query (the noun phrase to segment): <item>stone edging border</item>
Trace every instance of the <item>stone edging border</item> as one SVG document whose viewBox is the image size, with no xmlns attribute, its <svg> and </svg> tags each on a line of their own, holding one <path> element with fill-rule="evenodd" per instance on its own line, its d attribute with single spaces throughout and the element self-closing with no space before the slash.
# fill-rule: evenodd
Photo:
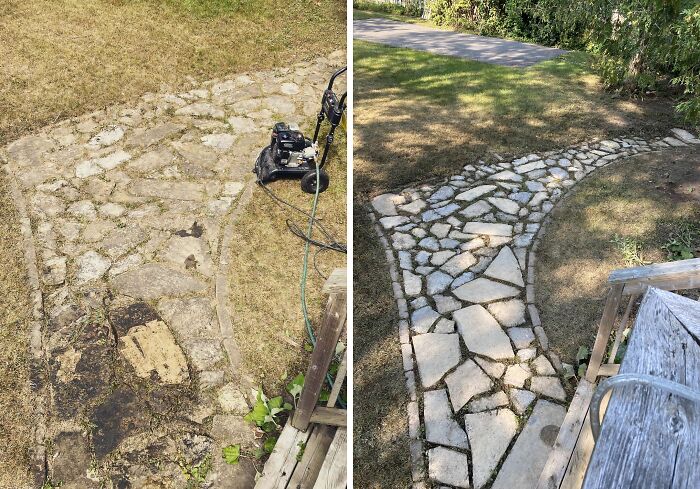
<svg viewBox="0 0 700 489">
<path fill-rule="evenodd" d="M 46 471 L 46 449 L 44 440 L 47 428 L 46 417 L 47 393 L 46 395 L 47 384 L 40 378 L 44 363 L 43 346 L 44 313 L 43 300 L 40 284 L 36 253 L 27 205 L 16 180 L 9 170 L 8 164 L 2 166 L 8 182 L 13 203 L 18 214 L 22 244 L 24 251 L 24 262 L 30 293 L 31 315 L 29 338 L 30 368 L 30 384 L 34 399 L 33 405 L 34 413 L 34 429 L 33 444 L 30 455 L 30 472 L 36 486 L 40 487 L 44 482 Z"/>
<path fill-rule="evenodd" d="M 407 415 L 411 464 L 411 475 L 413 482 L 413 489 L 427 489 L 426 463 L 424 455 L 416 382 L 415 361 L 411 341 L 408 304 L 400 281 L 396 256 L 369 202 L 362 205 L 372 224 L 384 250 L 392 284 L 392 292 L 398 308 L 398 330 L 404 374 L 408 396 Z M 539 343 L 559 375 L 565 372 L 559 356 L 549 350 L 549 341 L 541 322 L 540 315 L 535 303 L 535 274 L 536 252 L 552 218 L 552 212 L 572 193 L 574 188 L 590 174 L 617 161 L 624 161 L 649 152 L 659 152 L 673 148 L 672 144 L 670 148 L 659 146 L 651 150 L 621 156 L 593 169 L 585 174 L 565 190 L 549 211 L 547 211 L 534 238 L 528 247 L 526 258 L 526 296 L 525 301 L 535 334 Z M 426 180 L 436 186 L 448 182 L 450 177 L 435 179 Z M 401 189 L 419 185 L 419 182 L 413 182 L 386 192 L 400 193 Z M 571 145 L 558 151 L 564 151 L 599 141 L 595 140 Z M 661 136 L 649 140 L 664 141 Z M 626 139 L 630 136 L 623 136 L 615 139 Z"/>
</svg>

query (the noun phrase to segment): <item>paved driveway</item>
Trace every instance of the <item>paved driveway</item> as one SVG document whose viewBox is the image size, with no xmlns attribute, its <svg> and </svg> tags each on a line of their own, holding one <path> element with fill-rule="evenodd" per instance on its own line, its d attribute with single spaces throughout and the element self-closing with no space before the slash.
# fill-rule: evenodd
<svg viewBox="0 0 700 489">
<path fill-rule="evenodd" d="M 437 54 L 454 56 L 499 65 L 515 67 L 526 67 L 565 54 L 564 50 L 495 38 L 467 34 L 446 30 L 441 30 L 419 25 L 405 23 L 379 18 L 354 21 L 354 39 L 426 51 Z"/>
</svg>

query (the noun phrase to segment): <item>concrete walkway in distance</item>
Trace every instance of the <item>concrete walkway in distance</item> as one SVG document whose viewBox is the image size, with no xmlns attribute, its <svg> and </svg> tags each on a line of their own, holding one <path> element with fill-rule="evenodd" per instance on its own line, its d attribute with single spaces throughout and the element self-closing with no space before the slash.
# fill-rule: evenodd
<svg viewBox="0 0 700 489">
<path fill-rule="evenodd" d="M 453 31 L 436 29 L 421 25 L 405 23 L 380 18 L 353 21 L 355 39 L 430 52 L 436 54 L 455 56 L 477 61 L 512 67 L 527 67 L 553 58 L 568 52 L 564 50 L 502 39 L 461 33 Z"/>
</svg>

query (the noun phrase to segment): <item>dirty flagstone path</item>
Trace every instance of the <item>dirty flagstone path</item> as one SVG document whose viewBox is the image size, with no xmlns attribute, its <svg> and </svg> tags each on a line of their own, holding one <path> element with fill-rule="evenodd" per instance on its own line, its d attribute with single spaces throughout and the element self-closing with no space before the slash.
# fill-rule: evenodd
<svg viewBox="0 0 700 489">
<path fill-rule="evenodd" d="M 641 153 L 700 143 L 699 138 L 675 128 L 670 136 L 647 141 L 634 137 L 602 141 L 540 154 L 530 154 L 508 162 L 495 155 L 492 161 L 466 165 L 462 172 L 438 184 L 428 184 L 374 197 L 370 216 L 385 249 L 400 319 L 398 327 L 409 399 L 408 419 L 414 488 L 453 486 L 458 488 L 531 489 L 535 487 L 566 412 L 567 395 L 562 382 L 563 367 L 556 355 L 548 350 L 548 342 L 535 305 L 534 275 L 535 251 L 551 210 L 572 186 L 592 172 L 619 159 Z"/>
<path fill-rule="evenodd" d="M 231 224 L 253 191 L 252 165 L 255 157 L 268 140 L 271 127 L 278 120 L 313 124 L 322 92 L 332 71 L 345 64 L 345 52 L 287 68 L 195 84 L 184 93 L 149 93 L 132 106 L 118 106 L 55 125 L 0 149 L 0 160 L 14 185 L 13 195 L 20 212 L 30 281 L 33 288 L 32 381 L 36 397 L 37 431 L 32 463 L 37 488 L 46 478 L 64 488 L 131 487 L 185 487 L 199 480 L 203 487 L 232 488 L 252 487 L 255 470 L 245 459 L 238 467 L 223 463 L 221 447 L 239 443 L 250 452 L 258 445 L 253 428 L 241 418 L 249 411 L 248 390 L 241 378 L 226 297 L 227 256 L 236 251 L 231 239 Z"/>
</svg>

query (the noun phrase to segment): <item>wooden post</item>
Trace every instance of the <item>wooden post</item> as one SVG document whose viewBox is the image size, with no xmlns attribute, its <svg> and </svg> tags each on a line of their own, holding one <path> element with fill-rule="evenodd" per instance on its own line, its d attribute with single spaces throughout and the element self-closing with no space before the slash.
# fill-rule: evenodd
<svg viewBox="0 0 700 489">
<path fill-rule="evenodd" d="M 305 432 L 310 422 L 313 411 L 319 398 L 324 379 L 334 355 L 336 346 L 345 323 L 346 317 L 347 298 L 345 292 L 331 294 L 328 301 L 324 318 L 318 336 L 316 345 L 312 354 L 309 368 L 306 375 L 304 384 L 296 410 L 292 420 L 292 427 Z"/>
<path fill-rule="evenodd" d="M 607 298 L 591 357 L 586 374 L 586 380 L 592 383 L 595 383 L 598 371 L 601 365 L 612 328 L 614 324 L 621 298 L 624 284 L 615 284 L 610 289 Z"/>
</svg>

